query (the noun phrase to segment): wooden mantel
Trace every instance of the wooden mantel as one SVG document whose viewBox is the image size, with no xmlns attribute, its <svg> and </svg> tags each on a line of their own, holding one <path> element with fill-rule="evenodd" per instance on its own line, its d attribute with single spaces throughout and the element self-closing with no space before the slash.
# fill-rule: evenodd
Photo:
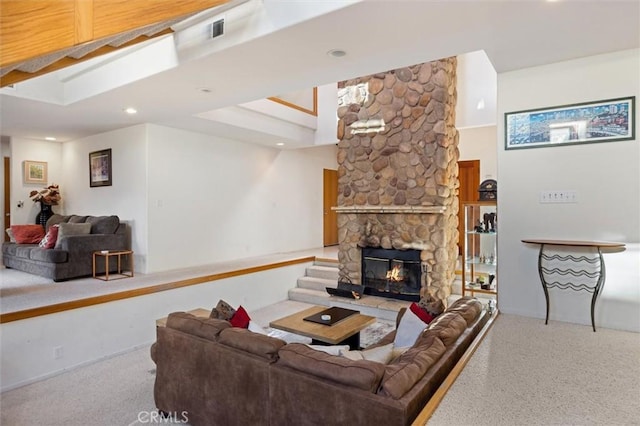
<svg viewBox="0 0 640 426">
<path fill-rule="evenodd" d="M 385 205 L 387 206 L 373 205 L 362 205 L 360 206 L 344 206 L 332 207 L 331 209 L 339 213 L 354 213 L 358 214 L 373 213 L 418 214 L 441 214 L 445 212 L 446 208 L 445 206 L 393 206 Z"/>
</svg>

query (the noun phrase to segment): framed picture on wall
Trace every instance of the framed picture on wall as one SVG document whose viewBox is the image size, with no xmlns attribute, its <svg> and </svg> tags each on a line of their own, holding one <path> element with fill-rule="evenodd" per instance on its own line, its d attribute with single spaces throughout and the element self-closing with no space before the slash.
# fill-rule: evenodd
<svg viewBox="0 0 640 426">
<path fill-rule="evenodd" d="M 505 149 L 515 149 L 552 146 L 628 140 L 635 139 L 635 96 L 630 97 L 589 102 L 530 110 L 505 113 Z"/>
<path fill-rule="evenodd" d="M 100 151 L 90 152 L 89 157 L 90 183 L 90 187 L 112 186 L 112 149 L 106 149 Z"/>
<path fill-rule="evenodd" d="M 48 181 L 47 172 L 47 162 L 33 161 L 24 161 L 24 182 L 27 184 L 42 184 L 46 185 Z"/>
</svg>

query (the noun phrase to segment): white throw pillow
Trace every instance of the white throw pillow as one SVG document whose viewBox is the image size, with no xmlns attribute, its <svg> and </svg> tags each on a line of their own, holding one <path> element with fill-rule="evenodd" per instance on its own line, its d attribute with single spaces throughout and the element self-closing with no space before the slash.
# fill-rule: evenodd
<svg viewBox="0 0 640 426">
<path fill-rule="evenodd" d="M 349 346 L 347 345 L 318 345 L 308 344 L 307 346 L 315 350 L 321 351 L 329 354 L 337 356 L 340 355 L 341 351 L 349 351 Z"/>
<path fill-rule="evenodd" d="M 257 333 L 265 335 L 268 335 L 267 331 L 261 326 L 255 322 L 251 320 L 250 321 L 248 326 L 248 330 Z"/>
<path fill-rule="evenodd" d="M 416 315 L 409 309 L 407 309 L 402 317 L 398 326 L 394 342 L 394 347 L 412 347 L 420 334 L 428 325 L 426 324 Z"/>
<path fill-rule="evenodd" d="M 386 364 L 394 358 L 394 347 L 393 343 L 389 343 L 389 344 L 369 349 L 361 350 L 355 350 L 351 351 L 347 349 L 340 352 L 340 355 L 344 357 L 355 361 L 360 360 L 368 360 Z"/>
</svg>

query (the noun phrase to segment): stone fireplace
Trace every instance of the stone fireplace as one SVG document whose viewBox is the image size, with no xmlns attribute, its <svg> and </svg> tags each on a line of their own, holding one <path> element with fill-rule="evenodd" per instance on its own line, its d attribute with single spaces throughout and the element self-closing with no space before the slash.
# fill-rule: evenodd
<svg viewBox="0 0 640 426">
<path fill-rule="evenodd" d="M 405 283 L 407 292 L 416 292 L 411 287 L 419 284 L 418 293 L 424 296 L 428 293 L 445 302 L 451 291 L 457 258 L 458 168 L 458 133 L 455 127 L 456 79 L 456 58 L 440 60 L 341 82 L 339 86 L 338 161 L 339 192 L 338 199 L 339 265 L 341 280 L 359 284 L 365 284 L 364 259 L 373 250 L 395 250 L 402 254 L 412 250 L 416 259 L 406 261 L 421 272 L 418 283 Z M 392 293 L 393 281 L 377 282 Z M 393 263 L 388 263 L 389 271 L 393 270 Z M 375 268 L 384 268 L 380 262 Z"/>
</svg>

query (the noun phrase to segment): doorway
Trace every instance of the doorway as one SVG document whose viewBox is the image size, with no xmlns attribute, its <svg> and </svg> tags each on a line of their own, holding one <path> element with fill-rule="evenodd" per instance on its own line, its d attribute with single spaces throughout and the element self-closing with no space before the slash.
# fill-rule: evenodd
<svg viewBox="0 0 640 426">
<path fill-rule="evenodd" d="M 480 183 L 480 160 L 470 160 L 466 161 L 458 161 L 459 175 L 459 180 L 460 184 L 459 189 L 459 201 L 458 224 L 459 237 L 458 242 L 458 253 L 461 254 L 465 236 L 464 221 L 464 212 L 462 207 L 464 203 L 473 202 L 478 201 L 478 190 Z"/>
<path fill-rule="evenodd" d="M 331 208 L 337 206 L 338 194 L 338 177 L 337 170 L 325 169 L 323 171 L 323 244 L 325 247 L 339 244 L 338 243 L 338 234 L 337 213 Z"/>
<path fill-rule="evenodd" d="M 4 179 L 3 183 L 4 195 L 4 229 L 8 229 L 11 224 L 10 209 L 11 211 L 10 198 L 10 190 L 11 186 L 10 177 L 10 157 L 3 157 L 4 173 Z M 3 232 L 4 236 L 4 242 L 9 240 L 8 234 Z"/>
</svg>

